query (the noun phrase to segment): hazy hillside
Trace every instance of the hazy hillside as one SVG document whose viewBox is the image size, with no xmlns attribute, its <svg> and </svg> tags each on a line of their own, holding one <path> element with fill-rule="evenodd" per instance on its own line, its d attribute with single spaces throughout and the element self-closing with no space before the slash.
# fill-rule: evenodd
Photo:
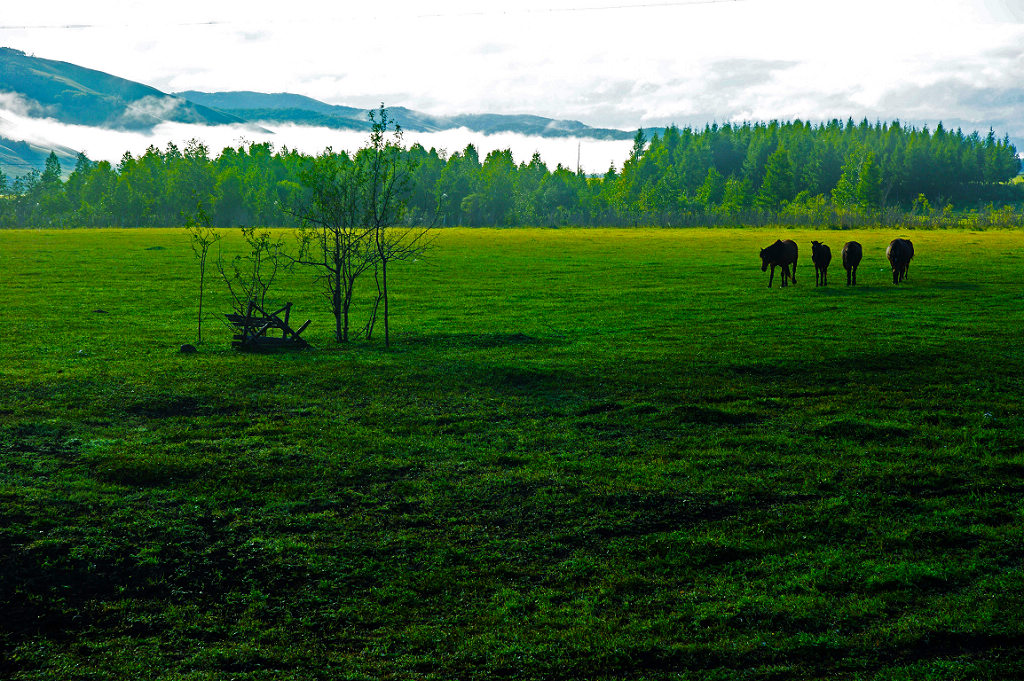
<svg viewBox="0 0 1024 681">
<path fill-rule="evenodd" d="M 0 92 L 13 92 L 23 98 L 34 113 L 66 123 L 117 129 L 145 129 L 166 121 L 215 125 L 243 122 L 238 117 L 199 105 L 142 84 L 69 63 L 27 56 L 19 50 L 0 48 Z"/>
<path fill-rule="evenodd" d="M 306 96 L 292 93 L 264 93 L 249 91 L 238 91 L 209 93 L 190 90 L 174 94 L 197 104 L 225 111 L 232 110 L 303 110 L 321 114 L 362 120 L 366 119 L 366 111 L 359 108 L 328 104 Z"/>
<path fill-rule="evenodd" d="M 42 169 L 51 151 L 56 153 L 65 171 L 70 171 L 74 166 L 77 155 L 76 151 L 64 148 L 46 148 L 23 141 L 16 141 L 0 137 L 0 169 L 11 178 L 26 174 L 34 169 Z"/>
<path fill-rule="evenodd" d="M 348 106 L 331 105 L 315 99 L 291 93 L 264 94 L 249 91 L 208 93 L 193 91 L 185 91 L 174 94 L 195 103 L 211 107 L 253 122 L 286 122 L 342 129 L 368 129 L 367 110 Z M 597 139 L 631 139 L 634 133 L 620 130 L 592 128 L 578 121 L 565 121 L 530 115 L 472 114 L 439 116 L 400 107 L 388 107 L 389 115 L 407 131 L 428 132 L 457 128 L 466 128 L 483 134 L 510 133 L 551 137 L 576 136 Z"/>
<path fill-rule="evenodd" d="M 202 106 L 142 84 L 65 62 L 32 57 L 19 50 L 0 46 L 0 134 L 8 135 L 3 115 L 4 104 L 22 116 L 51 119 L 60 123 L 126 131 L 146 131 L 163 122 L 190 123 L 204 125 L 236 124 L 245 122 L 236 116 Z M 42 169 L 51 150 L 55 151 L 65 169 L 74 163 L 77 151 L 56 145 L 46 145 L 0 136 L 0 170 L 10 177 L 23 175 L 34 169 Z"/>
</svg>

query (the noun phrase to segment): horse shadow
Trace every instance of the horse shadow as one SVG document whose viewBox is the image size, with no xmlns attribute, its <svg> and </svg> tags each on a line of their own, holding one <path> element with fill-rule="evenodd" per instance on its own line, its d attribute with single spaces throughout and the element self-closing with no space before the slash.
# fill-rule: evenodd
<svg viewBox="0 0 1024 681">
<path fill-rule="evenodd" d="M 939 289 L 950 290 L 978 290 L 980 287 L 977 283 L 964 281 L 941 281 L 939 282 L 934 282 L 929 284 L 930 287 Z"/>
</svg>

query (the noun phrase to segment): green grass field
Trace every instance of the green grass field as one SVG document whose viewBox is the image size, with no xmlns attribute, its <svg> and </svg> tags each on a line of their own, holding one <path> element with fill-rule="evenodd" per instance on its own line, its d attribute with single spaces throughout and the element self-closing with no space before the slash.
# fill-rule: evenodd
<svg viewBox="0 0 1024 681">
<path fill-rule="evenodd" d="M 334 345 L 328 306 L 303 270 L 282 278 L 273 299 L 294 302 L 293 318 L 311 318 L 309 351 L 254 356 L 229 349 L 231 330 L 210 315 L 199 354 L 182 355 L 177 347 L 194 341 L 198 270 L 182 230 L 5 231 L 0 239 L 0 677 L 15 679 L 1001 679 L 1024 678 L 1024 233 L 916 232 L 909 281 L 895 288 L 884 254 L 888 233 L 777 230 L 444 230 L 429 256 L 393 273 L 393 349 L 378 339 Z M 798 286 L 768 289 L 757 251 L 784 234 L 801 246 Z M 849 289 L 837 254 L 848 238 L 865 245 L 858 287 Z M 831 286 L 815 289 L 810 239 L 832 246 Z M 208 286 L 208 310 L 229 311 L 222 287 Z M 229 254 L 241 244 L 233 233 L 222 243 Z"/>
</svg>

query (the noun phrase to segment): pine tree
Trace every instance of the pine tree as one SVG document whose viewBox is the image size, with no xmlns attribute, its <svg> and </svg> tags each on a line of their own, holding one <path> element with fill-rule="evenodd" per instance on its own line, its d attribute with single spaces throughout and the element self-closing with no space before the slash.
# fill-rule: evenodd
<svg viewBox="0 0 1024 681">
<path fill-rule="evenodd" d="M 751 203 L 751 194 L 752 192 L 749 180 L 745 179 L 741 180 L 731 176 L 725 184 L 721 206 L 724 210 L 732 212 L 738 211 L 749 207 Z"/>
<path fill-rule="evenodd" d="M 857 203 L 861 208 L 871 210 L 877 209 L 880 205 L 881 199 L 881 187 L 882 181 L 881 170 L 876 162 L 874 153 L 867 151 L 860 165 L 859 174 L 856 186 L 855 193 Z"/>
<path fill-rule="evenodd" d="M 706 178 L 696 193 L 697 200 L 705 209 L 709 209 L 715 205 L 719 204 L 722 200 L 726 184 L 725 180 L 715 167 L 713 167 L 708 170 Z"/>
<path fill-rule="evenodd" d="M 777 208 L 784 202 L 791 201 L 795 194 L 794 189 L 794 175 L 792 165 L 787 151 L 781 146 L 768 157 L 765 173 L 765 177 L 755 202 L 758 207 L 767 208 Z"/>
<path fill-rule="evenodd" d="M 45 162 L 45 168 L 40 178 L 40 183 L 46 186 L 52 186 L 61 182 L 61 178 L 62 170 L 60 162 L 54 151 L 51 151 Z"/>
<path fill-rule="evenodd" d="M 647 139 L 643 128 L 639 128 L 634 137 L 633 147 L 631 153 L 631 158 L 634 162 L 639 160 L 644 154 L 647 143 Z"/>
<path fill-rule="evenodd" d="M 842 167 L 842 173 L 838 182 L 832 193 L 832 202 L 835 207 L 841 209 L 854 208 L 857 203 L 857 189 L 861 166 L 858 154 L 851 154 Z"/>
</svg>

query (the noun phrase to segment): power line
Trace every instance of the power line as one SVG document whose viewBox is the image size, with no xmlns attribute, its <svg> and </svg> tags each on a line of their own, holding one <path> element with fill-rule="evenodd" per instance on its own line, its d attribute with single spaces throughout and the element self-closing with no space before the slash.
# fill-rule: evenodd
<svg viewBox="0 0 1024 681">
<path fill-rule="evenodd" d="M 505 10 L 484 10 L 456 13 L 417 14 L 417 18 L 437 18 L 454 17 L 520 14 L 548 14 L 582 12 L 609 11 L 635 9 L 654 9 L 706 5 L 729 4 L 750 1 L 748 0 L 690 0 L 686 1 L 627 3 L 611 5 L 600 5 L 558 8 L 525 8 Z"/>
<path fill-rule="evenodd" d="M 111 22 L 113 23 L 69 24 L 37 24 L 15 25 L 0 25 L 0 30 L 77 30 L 107 28 L 125 28 L 145 25 L 145 23 Z M 202 22 L 175 22 L 171 23 L 161 22 L 151 24 L 155 26 L 173 26 L 177 27 L 226 25 L 234 23 L 244 23 L 242 22 L 210 21 Z"/>
<path fill-rule="evenodd" d="M 666 2 L 652 2 L 622 3 L 610 5 L 589 5 L 572 7 L 530 8 L 517 8 L 497 10 L 480 10 L 461 12 L 411 14 L 412 18 L 423 19 L 449 18 L 538 14 L 564 14 L 564 13 L 659 9 L 710 5 L 733 4 L 752 0 L 678 0 Z M 33 24 L 13 25 L 0 25 L 0 30 L 82 30 L 108 28 L 122 28 L 135 27 L 147 23 L 112 22 L 106 23 Z M 159 22 L 152 25 L 163 27 L 206 27 L 244 25 L 251 25 L 259 23 L 254 21 L 212 20 L 206 21 L 172 22 Z M 325 20 L 322 18 L 314 20 L 288 20 L 274 23 L 311 23 L 322 24 Z"/>
</svg>

